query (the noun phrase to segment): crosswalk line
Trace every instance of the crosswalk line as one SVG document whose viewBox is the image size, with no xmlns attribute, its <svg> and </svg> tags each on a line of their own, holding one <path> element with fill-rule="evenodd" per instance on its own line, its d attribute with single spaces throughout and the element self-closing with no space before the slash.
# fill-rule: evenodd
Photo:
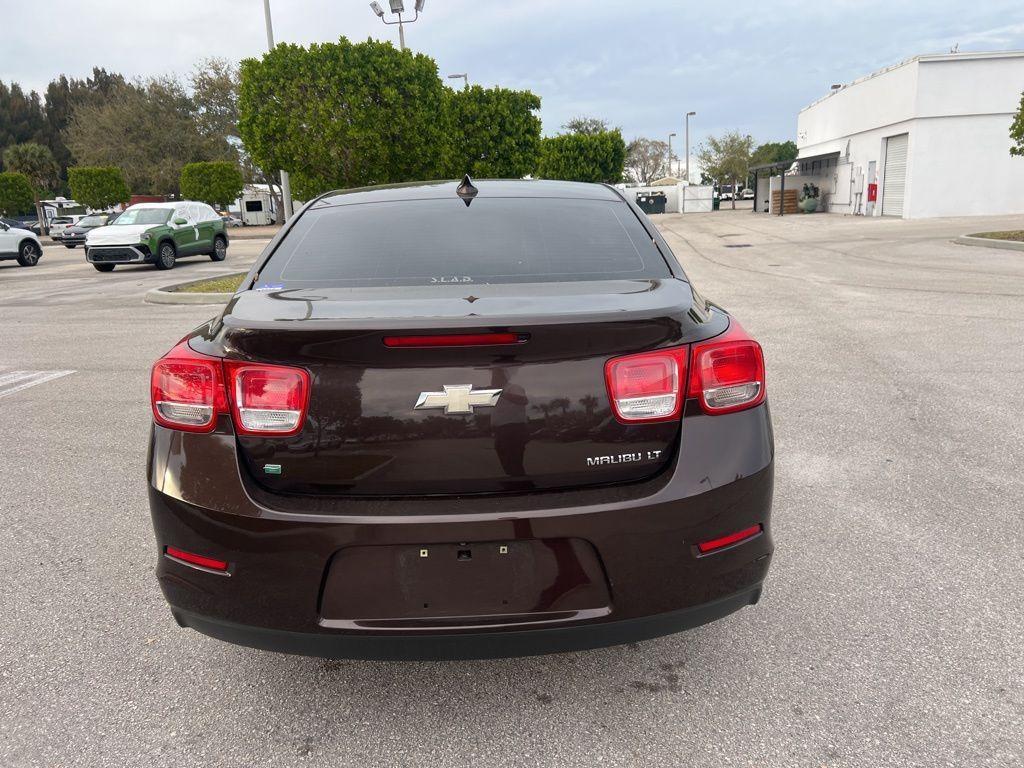
<svg viewBox="0 0 1024 768">
<path fill-rule="evenodd" d="M 75 373 L 75 370 L 34 371 L 28 371 L 23 370 L 0 373 L 0 399 L 37 385 L 42 384 Z"/>
</svg>

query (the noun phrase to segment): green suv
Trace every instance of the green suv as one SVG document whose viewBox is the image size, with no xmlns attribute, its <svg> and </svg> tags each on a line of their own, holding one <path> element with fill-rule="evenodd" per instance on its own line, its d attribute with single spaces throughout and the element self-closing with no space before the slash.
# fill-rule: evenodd
<svg viewBox="0 0 1024 768">
<path fill-rule="evenodd" d="M 207 255 L 214 261 L 222 261 L 226 258 L 228 241 L 224 222 L 214 209 L 205 203 L 190 201 L 163 203 L 141 203 L 129 207 L 106 226 L 90 231 L 85 241 L 86 259 L 100 272 L 110 272 L 118 264 L 136 264 L 151 263 L 161 270 L 172 269 L 177 259 L 197 255 Z"/>
</svg>

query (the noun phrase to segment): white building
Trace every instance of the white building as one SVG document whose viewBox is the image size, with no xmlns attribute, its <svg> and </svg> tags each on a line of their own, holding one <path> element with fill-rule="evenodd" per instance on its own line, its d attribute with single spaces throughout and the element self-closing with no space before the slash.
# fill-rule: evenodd
<svg viewBox="0 0 1024 768">
<path fill-rule="evenodd" d="M 826 209 L 832 212 L 917 218 L 967 215 L 1024 213 L 1024 157 L 1010 156 L 1009 129 L 1024 89 L 1024 51 L 922 55 L 844 85 L 799 112 L 797 142 L 801 175 L 785 177 L 785 189 L 800 189 L 808 181 L 819 186 Z M 875 201 L 869 201 L 870 185 L 875 185 Z M 782 180 L 775 176 L 770 188 L 777 189 Z"/>
</svg>

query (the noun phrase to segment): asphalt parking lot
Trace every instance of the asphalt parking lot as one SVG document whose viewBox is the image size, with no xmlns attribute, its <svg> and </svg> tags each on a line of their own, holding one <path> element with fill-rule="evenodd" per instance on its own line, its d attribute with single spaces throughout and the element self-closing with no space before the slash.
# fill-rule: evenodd
<svg viewBox="0 0 1024 768">
<path fill-rule="evenodd" d="M 38 268 L 0 265 L 0 507 L 4 551 L 0 563 L 0 765 L 430 766 L 1012 766 L 1024 763 L 1024 473 L 1024 253 L 955 245 L 950 239 L 969 230 L 1020 228 L 1019 220 L 866 220 L 822 215 L 775 218 L 743 211 L 656 218 L 697 288 L 735 313 L 765 348 L 778 455 L 774 529 L 778 550 L 761 603 L 711 625 L 660 640 L 584 653 L 482 662 L 412 663 L 331 662 L 272 654 L 223 644 L 175 626 L 157 587 L 144 479 L 150 363 L 217 308 L 144 305 L 149 287 L 246 268 L 263 243 L 236 241 L 224 265 L 197 258 L 166 274 L 142 266 L 100 275 L 85 264 L 81 252 L 48 247 Z M 40 382 L 5 395 L 3 381 L 13 372 L 34 372 Z"/>
</svg>

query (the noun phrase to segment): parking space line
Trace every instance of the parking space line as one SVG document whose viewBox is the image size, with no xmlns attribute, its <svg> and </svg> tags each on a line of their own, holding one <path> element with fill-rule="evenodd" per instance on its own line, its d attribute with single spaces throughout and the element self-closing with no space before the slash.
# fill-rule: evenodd
<svg viewBox="0 0 1024 768">
<path fill-rule="evenodd" d="M 58 370 L 56 371 L 16 371 L 0 374 L 0 399 L 7 396 L 31 387 L 57 379 L 76 372 L 72 370 Z"/>
</svg>

